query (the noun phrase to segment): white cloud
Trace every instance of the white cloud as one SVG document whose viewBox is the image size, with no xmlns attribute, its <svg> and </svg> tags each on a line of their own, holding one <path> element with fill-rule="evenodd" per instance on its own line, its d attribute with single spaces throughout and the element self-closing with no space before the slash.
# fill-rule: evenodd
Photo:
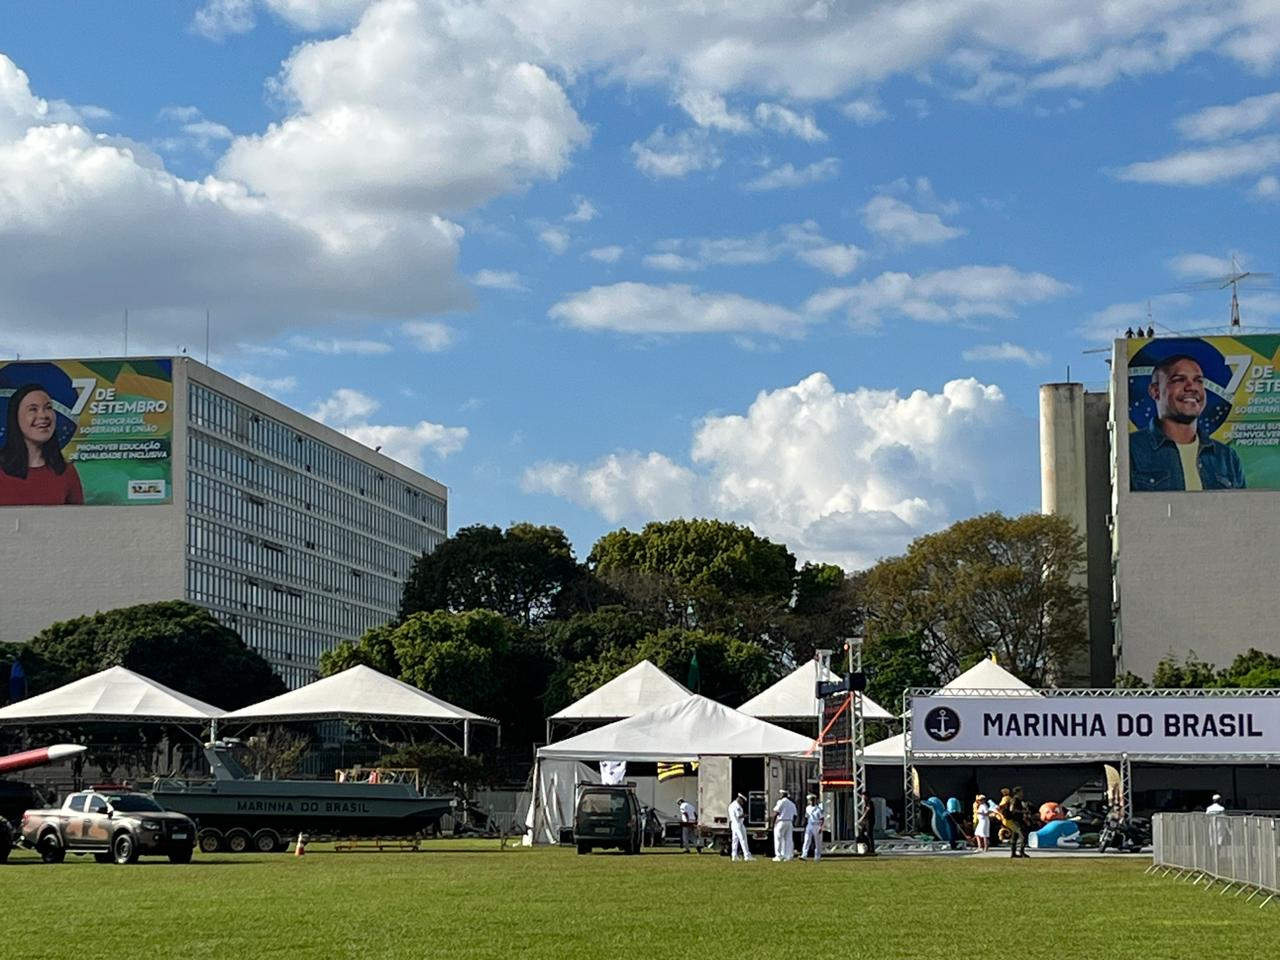
<svg viewBox="0 0 1280 960">
<path fill-rule="evenodd" d="M 841 112 L 849 119 L 859 126 L 870 126 L 888 119 L 889 115 L 875 98 L 858 98 L 843 105 Z"/>
<path fill-rule="evenodd" d="M 730 111 L 724 98 L 718 94 L 708 91 L 695 91 L 685 90 L 678 96 L 677 103 L 699 127 L 714 129 L 736 134 L 748 133 L 754 129 L 752 122 L 746 115 Z"/>
<path fill-rule="evenodd" d="M 756 266 L 775 262 L 788 256 L 835 276 L 843 276 L 853 271 L 861 260 L 863 253 L 856 245 L 834 243 L 824 236 L 817 223 L 811 220 L 739 237 L 665 239 L 656 244 L 657 252 L 646 257 L 645 263 L 653 268 L 683 271 L 693 271 L 709 266 Z"/>
<path fill-rule="evenodd" d="M 1221 140 L 1252 132 L 1280 121 L 1280 92 L 1247 98 L 1235 104 L 1209 107 L 1180 118 L 1175 125 L 1184 138 L 1205 141 Z"/>
<path fill-rule="evenodd" d="M 380 355 L 392 352 L 391 345 L 381 341 L 361 339 L 326 338 L 298 335 L 290 337 L 289 343 L 296 349 L 308 352 L 331 355 Z"/>
<path fill-rule="evenodd" d="M 550 250 L 557 255 L 561 255 L 567 250 L 570 243 L 570 235 L 565 231 L 556 227 L 549 227 L 542 230 L 538 235 L 538 239 Z"/>
<path fill-rule="evenodd" d="M 521 281 L 519 273 L 514 271 L 504 271 L 489 269 L 481 269 L 473 276 L 473 281 L 478 287 L 516 292 L 522 292 L 528 290 Z M 567 247 L 567 236 L 565 242 Z"/>
<path fill-rule="evenodd" d="M 1034 424 L 1011 408 L 998 388 L 970 379 L 949 381 L 938 394 L 918 390 L 908 395 L 862 388 L 840 393 L 825 374 L 817 373 L 790 387 L 760 393 L 744 414 L 710 415 L 700 422 L 692 438 L 690 467 L 661 454 L 632 452 L 611 455 L 587 467 L 566 463 L 541 463 L 524 472 L 525 490 L 554 494 L 602 513 L 611 523 L 668 519 L 699 514 L 747 524 L 759 533 L 787 546 L 803 559 L 838 563 L 850 569 L 867 566 L 882 556 L 900 552 L 913 538 L 985 509 L 1017 510 L 1032 506 L 1026 491 L 1034 486 Z M 990 451 L 996 444 L 1009 455 L 992 459 Z"/>
<path fill-rule="evenodd" d="M 964 229 L 948 225 L 942 219 L 941 214 L 956 214 L 960 206 L 953 202 L 942 202 L 935 195 L 929 178 L 920 177 L 912 181 L 903 179 L 879 188 L 879 193 L 862 208 L 862 220 L 868 230 L 882 240 L 898 248 L 941 243 L 966 234 Z M 914 201 L 914 205 L 899 197 L 908 196 Z"/>
<path fill-rule="evenodd" d="M 1158 324 L 1164 329 L 1168 330 L 1170 322 L 1180 322 L 1193 302 L 1187 294 L 1167 294 L 1154 297 L 1147 301 L 1138 301 L 1115 303 L 1091 314 L 1087 320 L 1077 328 L 1077 334 L 1088 340 L 1107 343 L 1122 337 L 1126 328 L 1145 328 L 1150 324 Z"/>
<path fill-rule="evenodd" d="M 1199 253 L 1189 253 L 1173 257 L 1166 264 L 1173 274 L 1181 280 L 1200 281 L 1226 275 L 1234 272 L 1231 259 Z"/>
<path fill-rule="evenodd" d="M 796 188 L 834 179 L 838 174 L 840 165 L 838 158 L 830 157 L 801 168 L 796 168 L 790 162 L 769 171 L 745 184 L 744 189 L 751 191 L 762 191 Z"/>
<path fill-rule="evenodd" d="M 584 223 L 593 220 L 598 216 L 598 212 L 592 203 L 587 199 L 583 197 L 577 197 L 575 200 L 575 209 L 563 219 L 568 222 Z"/>
<path fill-rule="evenodd" d="M 451 215 L 537 180 L 556 178 L 566 168 L 571 153 L 588 135 L 559 84 L 534 61 L 498 10 L 481 6 L 460 17 L 445 4 L 391 0 L 370 6 L 350 33 L 335 39 L 304 43 L 292 52 L 275 84 L 279 96 L 292 106 L 291 116 L 259 135 L 236 139 L 219 166 L 220 172 L 294 209 L 310 212 L 323 209 L 345 212 L 365 223 L 391 217 L 394 223 L 410 222 L 425 212 Z"/>
<path fill-rule="evenodd" d="M 652 269 L 674 272 L 694 272 L 703 269 L 703 264 L 697 260 L 674 253 L 669 252 L 648 255 L 643 258 L 644 265 Z"/>
<path fill-rule="evenodd" d="M 1280 137 L 1268 136 L 1245 142 L 1238 142 L 1184 151 L 1156 160 L 1133 163 L 1120 169 L 1116 174 L 1122 180 L 1166 185 L 1201 186 L 1260 172 L 1280 162 Z"/>
<path fill-rule="evenodd" d="M 218 40 L 230 35 L 247 33 L 255 27 L 254 0 L 206 0 L 205 4 L 195 12 L 191 25 L 193 31 L 209 39 Z"/>
<path fill-rule="evenodd" d="M 797 258 L 808 265 L 837 277 L 847 276 L 855 270 L 863 258 L 863 251 L 854 244 L 834 244 L 801 250 L 796 254 Z"/>
<path fill-rule="evenodd" d="M 1043 273 L 1025 273 L 1008 266 L 968 266 L 925 273 L 915 276 L 906 273 L 886 272 L 851 287 L 835 287 L 820 291 L 809 298 L 806 308 L 817 315 L 841 310 L 856 327 L 876 328 L 888 317 L 899 317 L 928 322 L 948 322 L 987 318 L 1009 319 L 1016 315 L 1017 308 L 1063 296 L 1072 291 L 1070 286 Z"/>
<path fill-rule="evenodd" d="M 801 114 L 781 105 L 772 103 L 759 103 L 755 109 L 755 119 L 761 128 L 793 136 L 810 143 L 827 141 L 828 137 L 818 126 L 811 115 Z"/>
<path fill-rule="evenodd" d="M 644 143 L 636 142 L 630 146 L 635 166 L 643 173 L 654 178 L 682 178 L 694 172 L 713 169 L 719 166 L 721 159 L 719 153 L 701 130 L 688 130 L 675 134 L 670 134 L 660 126 Z"/>
<path fill-rule="evenodd" d="M 263 0 L 265 6 L 282 19 L 299 29 L 315 31 L 349 26 L 357 20 L 363 11 L 372 4 L 375 0 Z"/>
<path fill-rule="evenodd" d="M 247 373 L 241 373 L 235 378 L 246 386 L 277 399 L 296 390 L 298 385 L 297 377 L 287 376 L 276 378 L 263 377 Z"/>
<path fill-rule="evenodd" d="M 369 418 L 380 409 L 380 403 L 366 394 L 350 388 L 340 388 L 310 411 L 311 416 L 370 448 L 380 449 L 383 454 L 416 470 L 423 470 L 424 455 L 429 451 L 442 459 L 461 449 L 470 435 L 466 427 L 449 427 L 423 420 L 411 425 L 383 425 L 368 423 Z"/>
<path fill-rule="evenodd" d="M 690 517 L 696 510 L 694 492 L 697 478 L 691 470 L 677 465 L 661 454 L 651 453 L 647 455 L 629 451 L 610 455 L 585 468 L 565 463 L 545 462 L 526 469 L 521 486 L 527 491 L 553 494 L 599 512 L 612 524 L 629 517 Z"/>
<path fill-rule="evenodd" d="M 600 262 L 612 264 L 618 262 L 622 256 L 625 250 L 620 246 L 613 245 L 591 249 L 586 255 Z"/>
<path fill-rule="evenodd" d="M 1280 179 L 1273 175 L 1267 175 L 1260 178 L 1251 190 L 1252 195 L 1259 199 L 1270 200 L 1280 198 Z"/>
<path fill-rule="evenodd" d="M 963 359 L 970 361 L 1008 361 L 1019 362 L 1031 367 L 1043 366 L 1049 359 L 1048 355 L 1041 351 L 1027 348 L 1007 341 L 998 344 L 980 345 L 964 350 L 962 354 Z"/>
<path fill-rule="evenodd" d="M 729 293 L 703 293 L 685 285 L 656 286 L 632 281 L 606 286 L 599 286 L 569 295 L 551 308 L 547 315 L 571 327 L 586 330 L 608 330 L 633 334 L 731 333 L 736 332 L 759 333 L 780 336 L 797 336 L 803 332 L 806 319 L 791 309 Z"/>
<path fill-rule="evenodd" d="M 419 350 L 429 353 L 441 352 L 452 346 L 456 338 L 455 331 L 446 324 L 436 321 L 424 321 L 418 320 L 405 322 L 402 327 L 403 332 L 412 339 Z"/>
</svg>

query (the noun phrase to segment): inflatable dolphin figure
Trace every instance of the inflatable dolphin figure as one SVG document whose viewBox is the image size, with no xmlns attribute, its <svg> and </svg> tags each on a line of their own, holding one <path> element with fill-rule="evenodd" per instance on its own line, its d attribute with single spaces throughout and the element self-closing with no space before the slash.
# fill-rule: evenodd
<svg viewBox="0 0 1280 960">
<path fill-rule="evenodd" d="M 958 840 L 954 823 L 952 822 L 942 801 L 936 797 L 929 797 L 923 801 L 924 807 L 930 812 L 931 826 L 932 832 L 941 840 L 953 844 Z"/>
</svg>

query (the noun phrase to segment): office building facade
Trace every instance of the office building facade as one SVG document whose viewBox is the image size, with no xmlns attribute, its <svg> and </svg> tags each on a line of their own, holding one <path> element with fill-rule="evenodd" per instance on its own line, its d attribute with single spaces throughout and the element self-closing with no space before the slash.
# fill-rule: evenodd
<svg viewBox="0 0 1280 960">
<path fill-rule="evenodd" d="M 94 457 L 111 457 L 110 444 L 81 442 L 72 460 L 85 476 L 85 506 L 6 506 L 0 509 L 0 527 L 11 544 L 0 561 L 9 597 L 24 600 L 0 607 L 0 640 L 26 640 L 54 621 L 131 604 L 183 598 L 209 609 L 271 663 L 291 688 L 314 679 L 321 653 L 395 617 L 404 580 L 416 558 L 434 549 L 447 535 L 447 490 L 441 484 L 192 359 L 181 357 L 78 362 L 91 369 L 73 382 L 85 382 L 105 370 L 126 385 L 139 370 L 161 384 L 171 370 L 172 394 L 168 437 L 152 441 L 156 460 L 168 449 L 167 474 L 156 480 L 129 480 L 125 503 L 112 498 L 121 481 L 93 483 Z M 38 363 L 8 379 L 42 375 Z M 79 400 L 81 433 L 85 416 L 96 404 Z"/>
</svg>

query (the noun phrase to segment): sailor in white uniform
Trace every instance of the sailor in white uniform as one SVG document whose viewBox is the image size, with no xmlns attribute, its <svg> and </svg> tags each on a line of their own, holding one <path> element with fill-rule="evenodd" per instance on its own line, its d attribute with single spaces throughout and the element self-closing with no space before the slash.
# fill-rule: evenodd
<svg viewBox="0 0 1280 960">
<path fill-rule="evenodd" d="M 815 794 L 807 794 L 808 804 L 804 812 L 805 822 L 805 828 L 801 859 L 807 859 L 812 851 L 814 861 L 820 860 L 822 853 L 822 834 L 825 817 L 825 813 Z"/>
<path fill-rule="evenodd" d="M 775 851 L 774 862 L 789 861 L 794 858 L 794 828 L 797 811 L 794 802 L 789 798 L 788 790 L 779 790 L 780 798 L 774 806 L 774 847 Z"/>
<path fill-rule="evenodd" d="M 753 859 L 749 849 L 748 840 L 745 824 L 746 812 L 746 798 L 742 793 L 738 793 L 733 801 L 729 804 L 728 812 L 731 829 L 731 859 L 737 861 L 741 852 L 741 859 L 748 861 Z"/>
</svg>

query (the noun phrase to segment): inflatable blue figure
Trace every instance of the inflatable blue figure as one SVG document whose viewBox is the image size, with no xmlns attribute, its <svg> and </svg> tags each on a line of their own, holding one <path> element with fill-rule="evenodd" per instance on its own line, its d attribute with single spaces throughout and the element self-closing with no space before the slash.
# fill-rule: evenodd
<svg viewBox="0 0 1280 960">
<path fill-rule="evenodd" d="M 941 840 L 953 845 L 959 840 L 955 826 L 948 815 L 947 809 L 938 797 L 929 797 L 923 801 L 923 805 L 930 812 L 931 826 L 932 832 Z"/>
<path fill-rule="evenodd" d="M 1081 834 L 1078 826 L 1075 822 L 1068 820 L 1055 820 L 1036 831 L 1031 833 L 1029 839 L 1029 846 L 1036 848 L 1078 848 Z"/>
</svg>

